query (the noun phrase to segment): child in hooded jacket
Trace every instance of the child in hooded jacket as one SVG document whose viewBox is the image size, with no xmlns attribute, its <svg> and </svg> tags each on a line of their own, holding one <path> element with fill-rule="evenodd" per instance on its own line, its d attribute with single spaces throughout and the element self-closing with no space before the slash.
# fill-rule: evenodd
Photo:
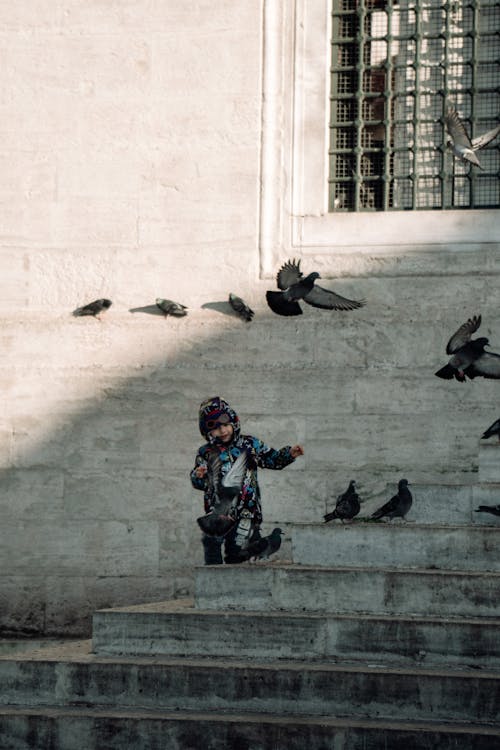
<svg viewBox="0 0 500 750">
<path fill-rule="evenodd" d="M 194 467 L 190 474 L 191 482 L 194 488 L 204 492 L 204 508 L 206 514 L 212 510 L 217 499 L 211 475 L 213 463 L 211 459 L 216 456 L 222 477 L 227 474 L 238 457 L 245 451 L 247 458 L 247 463 L 240 491 L 234 503 L 235 526 L 224 536 L 211 536 L 203 533 L 202 540 L 204 548 L 205 564 L 222 564 L 222 546 L 224 542 L 225 551 L 224 562 L 229 563 L 238 563 L 244 560 L 240 543 L 244 534 L 253 541 L 261 535 L 259 531 L 262 520 L 261 496 L 257 476 L 257 467 L 280 470 L 292 463 L 296 458 L 304 453 L 302 445 L 286 446 L 278 450 L 269 447 L 256 437 L 241 434 L 240 421 L 237 414 L 223 398 L 216 396 L 202 402 L 199 411 L 199 426 L 200 432 L 207 442 L 198 449 Z M 250 532 L 245 531 L 251 525 Z"/>
</svg>

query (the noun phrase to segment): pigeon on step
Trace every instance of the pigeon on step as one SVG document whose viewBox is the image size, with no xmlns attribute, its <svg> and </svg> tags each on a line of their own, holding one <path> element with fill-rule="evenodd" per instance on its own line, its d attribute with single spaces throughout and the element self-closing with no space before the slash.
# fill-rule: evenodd
<svg viewBox="0 0 500 750">
<path fill-rule="evenodd" d="M 343 523 L 347 520 L 352 520 L 360 511 L 360 500 L 355 488 L 356 484 L 355 480 L 351 480 L 346 491 L 338 496 L 335 509 L 331 512 L 327 513 L 324 517 L 325 522 L 328 522 L 334 519 L 340 519 Z"/>
<path fill-rule="evenodd" d="M 187 310 L 188 308 L 184 305 L 173 301 L 168 299 L 160 298 L 156 298 L 156 304 L 160 310 L 164 313 L 165 317 L 171 315 L 177 317 L 181 317 L 187 315 Z"/>
<path fill-rule="evenodd" d="M 109 309 L 112 304 L 111 300 L 105 298 L 101 298 L 90 303 L 84 306 L 77 308 L 73 311 L 73 316 L 94 316 L 100 320 L 100 315 Z"/>
<path fill-rule="evenodd" d="M 255 561 L 268 559 L 270 555 L 275 553 L 279 550 L 282 541 L 281 537 L 283 533 L 280 527 L 275 527 L 269 536 L 261 538 L 252 543 L 250 543 L 246 551 L 246 553 L 249 559 Z"/>
<path fill-rule="evenodd" d="M 231 306 L 245 321 L 250 322 L 254 315 L 254 311 L 246 304 L 242 298 L 230 292 L 229 297 L 229 302 Z"/>
<path fill-rule="evenodd" d="M 408 487 L 408 481 L 405 479 L 401 479 L 398 484 L 398 493 L 380 508 L 373 513 L 371 517 L 376 520 L 381 519 L 385 517 L 391 520 L 398 517 L 404 519 L 412 505 L 413 499 Z"/>
</svg>

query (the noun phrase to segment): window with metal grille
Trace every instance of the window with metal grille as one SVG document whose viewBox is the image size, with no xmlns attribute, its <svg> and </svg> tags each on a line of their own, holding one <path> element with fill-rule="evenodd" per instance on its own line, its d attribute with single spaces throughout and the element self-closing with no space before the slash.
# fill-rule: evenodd
<svg viewBox="0 0 500 750">
<path fill-rule="evenodd" d="M 454 107 L 472 139 L 498 125 L 500 109 L 500 0 L 333 0 L 332 39 L 329 192 L 329 211 L 496 208 L 500 205 L 499 187 L 500 135 L 477 153 L 482 169 L 459 160 L 449 148 L 444 116 L 448 106 Z"/>
</svg>

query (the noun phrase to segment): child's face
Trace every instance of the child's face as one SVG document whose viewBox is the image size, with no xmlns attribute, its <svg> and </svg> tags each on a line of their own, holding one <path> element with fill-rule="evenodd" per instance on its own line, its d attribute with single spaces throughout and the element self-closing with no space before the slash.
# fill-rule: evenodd
<svg viewBox="0 0 500 750">
<path fill-rule="evenodd" d="M 212 437 L 220 439 L 224 443 L 229 443 L 233 436 L 234 430 L 232 424 L 219 424 L 217 427 L 210 431 L 210 434 Z"/>
</svg>

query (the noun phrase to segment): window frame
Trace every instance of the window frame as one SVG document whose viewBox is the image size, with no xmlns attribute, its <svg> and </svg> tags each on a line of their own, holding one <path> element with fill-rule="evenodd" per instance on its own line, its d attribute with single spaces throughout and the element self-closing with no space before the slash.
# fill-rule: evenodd
<svg viewBox="0 0 500 750">
<path fill-rule="evenodd" d="M 363 212 L 328 212 L 328 205 L 331 0 L 263 0 L 263 34 L 261 178 L 259 236 L 261 275 L 268 278 L 288 256 L 319 258 L 324 268 L 333 270 L 353 256 L 364 256 L 362 267 L 370 267 L 370 259 L 407 257 L 417 252 L 426 253 L 428 259 L 427 272 L 443 267 L 453 252 L 476 249 L 485 243 L 499 243 L 500 209 L 446 209 Z M 400 264 L 400 272 L 405 273 L 415 265 L 410 261 Z"/>
</svg>

